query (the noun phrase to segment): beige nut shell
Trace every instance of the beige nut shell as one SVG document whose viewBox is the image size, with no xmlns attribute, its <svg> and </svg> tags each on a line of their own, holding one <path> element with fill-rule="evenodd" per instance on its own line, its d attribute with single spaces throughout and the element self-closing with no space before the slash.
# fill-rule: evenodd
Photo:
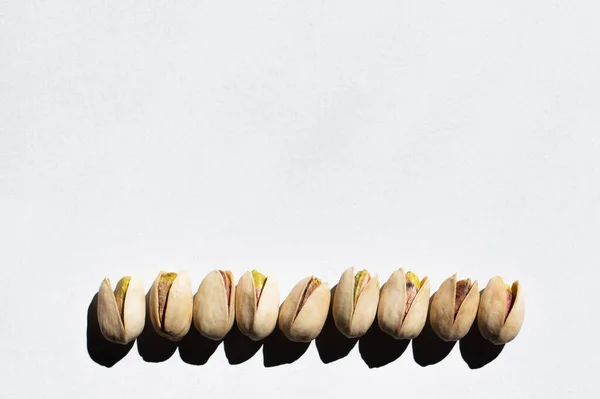
<svg viewBox="0 0 600 399">
<path fill-rule="evenodd" d="M 287 338 L 294 342 L 309 342 L 316 338 L 320 333 L 325 323 L 329 310 L 331 295 L 329 287 L 327 283 L 321 283 L 311 294 L 298 313 L 300 301 L 307 286 L 314 276 L 309 276 L 296 284 L 281 306 L 278 323 L 280 329 Z"/>
<path fill-rule="evenodd" d="M 148 305 L 150 319 L 154 328 L 159 335 L 173 341 L 180 341 L 188 332 L 191 326 L 193 306 L 193 302 L 190 277 L 186 271 L 181 271 L 173 281 L 168 294 L 164 316 L 164 326 L 159 318 L 159 308 L 158 285 L 162 276 L 166 272 L 160 271 L 149 292 Z"/>
<path fill-rule="evenodd" d="M 457 276 L 458 275 L 454 274 L 443 282 L 438 290 L 434 295 L 431 303 L 430 312 L 430 322 L 433 330 L 443 341 L 456 341 L 462 338 L 467 334 L 475 319 L 479 302 L 479 297 L 478 282 L 474 280 L 470 290 L 463 301 L 455 317 L 454 318 Z"/>
<path fill-rule="evenodd" d="M 371 326 L 376 316 L 379 299 L 379 278 L 376 276 L 370 279 L 360 293 L 355 308 L 354 305 L 354 294 L 355 278 L 354 267 L 351 267 L 344 271 L 335 290 L 333 301 L 332 314 L 335 325 L 342 334 L 349 338 L 356 338 L 364 335 Z"/>
<path fill-rule="evenodd" d="M 213 340 L 219 340 L 224 338 L 227 333 L 231 330 L 235 319 L 235 288 L 233 274 L 229 271 L 224 271 L 226 277 L 230 283 L 230 290 L 228 299 L 226 288 L 221 273 L 217 270 L 213 270 L 207 274 L 201 283 L 194 297 L 193 306 L 193 323 L 195 328 L 204 336 Z"/>
<path fill-rule="evenodd" d="M 127 344 L 136 339 L 141 333 L 144 327 L 145 321 L 145 294 L 142 280 L 136 276 L 131 276 L 130 280 L 123 304 L 123 321 L 121 318 L 112 286 L 108 278 L 104 279 L 99 288 L 97 309 L 98 321 L 101 333 L 109 341 L 121 344 Z"/>
<path fill-rule="evenodd" d="M 377 314 L 380 329 L 396 339 L 413 339 L 417 337 L 423 329 L 427 319 L 430 295 L 430 286 L 429 279 L 425 276 L 421 281 L 421 286 L 416 295 L 405 317 L 406 301 L 406 275 L 403 269 L 401 268 L 394 272 L 383 286 L 381 292 Z"/>
<path fill-rule="evenodd" d="M 276 326 L 279 309 L 279 289 L 277 281 L 271 275 L 266 275 L 266 279 L 257 305 L 256 300 L 254 280 L 251 271 L 247 271 L 240 279 L 236 287 L 236 293 L 235 316 L 238 329 L 252 340 L 257 341 L 265 338 L 271 334 Z"/>
<path fill-rule="evenodd" d="M 490 279 L 481 296 L 479 306 L 477 319 L 478 327 L 483 337 L 494 344 L 504 344 L 513 340 L 518 334 L 521 328 L 524 318 L 525 307 L 522 291 L 519 282 L 515 281 L 513 285 L 514 291 L 513 305 L 505 321 L 505 313 L 507 298 L 505 284 L 501 277 L 497 276 Z"/>
</svg>

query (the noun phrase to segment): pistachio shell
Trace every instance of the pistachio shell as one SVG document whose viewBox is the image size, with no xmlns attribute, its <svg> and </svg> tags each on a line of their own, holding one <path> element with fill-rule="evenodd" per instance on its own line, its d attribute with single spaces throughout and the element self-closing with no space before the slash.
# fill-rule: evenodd
<svg viewBox="0 0 600 399">
<path fill-rule="evenodd" d="M 108 341 L 121 344 L 127 344 L 136 339 L 141 333 L 144 327 L 145 321 L 145 295 L 142 280 L 135 275 L 130 278 L 125 292 L 114 292 L 109 279 L 105 278 L 101 284 L 98 295 L 98 306 L 97 310 L 99 327 L 102 334 Z M 116 296 L 121 296 L 122 302 L 122 309 L 119 309 Z M 117 289 L 121 288 L 119 283 Z M 128 277 L 124 277 L 121 281 Z"/>
<path fill-rule="evenodd" d="M 251 339 L 257 341 L 265 338 L 271 334 L 276 326 L 279 309 L 279 288 L 276 280 L 271 276 L 267 276 L 257 306 L 256 293 L 256 289 L 252 272 L 247 271 L 240 279 L 236 288 L 236 293 L 235 316 L 237 325 L 240 331 Z"/>
<path fill-rule="evenodd" d="M 497 276 L 490 279 L 481 296 L 478 312 L 477 321 L 479 329 L 483 337 L 495 344 L 504 344 L 513 340 L 519 332 L 523 322 L 525 306 L 524 301 L 519 282 L 515 281 L 512 286 L 513 302 L 507 317 L 506 315 L 507 303 L 507 289 L 501 277 Z"/>
<path fill-rule="evenodd" d="M 204 336 L 210 339 L 217 340 L 223 339 L 227 333 L 231 330 L 235 319 L 235 290 L 233 276 L 230 271 L 224 271 L 223 274 L 228 280 L 230 289 L 228 295 L 223 277 L 219 270 L 214 270 L 207 274 L 199 286 L 198 290 L 194 297 L 193 308 L 193 322 L 196 329 Z"/>
<path fill-rule="evenodd" d="M 187 334 L 191 326 L 193 306 L 193 301 L 191 287 L 191 282 L 187 272 L 183 271 L 176 275 L 169 289 L 165 304 L 164 316 L 162 321 L 160 315 L 162 311 L 159 307 L 159 285 L 163 276 L 168 273 L 161 271 L 151 287 L 149 294 L 149 316 L 154 328 L 158 334 L 172 341 L 179 341 Z"/>
<path fill-rule="evenodd" d="M 455 317 L 455 309 L 456 287 L 457 282 L 456 273 L 443 282 L 438 290 L 434 295 L 431 303 L 430 312 L 430 322 L 433 330 L 443 341 L 456 341 L 464 337 L 468 332 L 472 324 L 475 319 L 479 302 L 479 294 L 477 281 L 473 282 Z"/>
<path fill-rule="evenodd" d="M 350 266 L 342 275 L 335 291 L 333 302 L 332 315 L 336 326 L 341 333 L 349 338 L 354 338 L 359 337 L 365 334 L 372 324 L 376 315 L 379 298 L 379 280 L 378 275 L 370 279 L 359 293 L 357 300 L 355 297 L 355 281 L 354 268 Z"/>
<path fill-rule="evenodd" d="M 406 275 L 403 269 L 401 268 L 392 273 L 388 280 L 382 287 L 377 315 L 380 329 L 396 339 L 414 339 L 420 334 L 426 322 L 430 295 L 430 286 L 429 279 L 425 276 L 421 281 L 421 285 L 407 313 L 406 310 L 407 303 L 406 298 Z"/>
<path fill-rule="evenodd" d="M 289 340 L 296 342 L 309 342 L 316 338 L 322 330 L 328 314 L 331 296 L 329 287 L 327 283 L 322 283 L 312 292 L 298 312 L 299 307 L 304 293 L 308 285 L 314 278 L 314 276 L 310 276 L 297 283 L 292 290 L 281 306 L 278 323 L 280 329 Z"/>
</svg>

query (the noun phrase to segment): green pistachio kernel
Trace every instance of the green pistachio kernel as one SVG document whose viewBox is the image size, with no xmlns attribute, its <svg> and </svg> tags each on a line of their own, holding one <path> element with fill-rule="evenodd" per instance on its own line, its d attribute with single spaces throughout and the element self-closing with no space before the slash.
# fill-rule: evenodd
<svg viewBox="0 0 600 399">
<path fill-rule="evenodd" d="M 361 270 L 355 275 L 354 292 L 354 305 L 356 306 L 357 301 L 360 294 L 362 290 L 368 281 L 369 275 L 368 271 L 366 270 Z"/>
<path fill-rule="evenodd" d="M 124 321 L 124 304 L 126 295 L 131 278 L 129 275 L 120 279 L 115 287 L 114 294 L 116 301 L 119 313 L 122 321 Z"/>
<path fill-rule="evenodd" d="M 256 270 L 252 270 L 252 275 L 255 289 L 256 301 L 257 306 L 260 299 L 261 294 L 263 289 L 266 282 L 267 277 L 261 273 Z"/>
</svg>

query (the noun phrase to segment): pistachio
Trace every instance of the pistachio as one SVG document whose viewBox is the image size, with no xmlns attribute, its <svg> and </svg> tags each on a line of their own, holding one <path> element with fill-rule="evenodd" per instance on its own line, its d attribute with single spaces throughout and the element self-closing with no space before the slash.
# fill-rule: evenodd
<svg viewBox="0 0 600 399">
<path fill-rule="evenodd" d="M 477 281 L 471 283 L 470 279 L 458 281 L 455 274 L 443 282 L 438 290 L 434 295 L 431 303 L 430 312 L 430 322 L 433 330 L 443 341 L 456 341 L 464 337 L 468 332 L 476 316 L 479 302 L 479 294 Z"/>
<path fill-rule="evenodd" d="M 114 291 L 114 293 L 109 279 L 105 278 L 101 284 L 98 294 L 98 304 L 97 311 L 99 327 L 103 336 L 109 341 L 121 344 L 127 344 L 136 339 L 143 330 L 145 322 L 145 298 L 142 280 L 135 276 L 126 276 L 119 280 Z"/>
<path fill-rule="evenodd" d="M 335 324 L 339 331 L 348 338 L 354 338 L 359 337 L 365 334 L 372 324 L 376 316 L 379 299 L 379 280 L 377 275 L 372 279 L 367 270 L 362 270 L 354 275 L 354 268 L 352 267 L 343 272 L 334 294 L 332 313 Z"/>
<path fill-rule="evenodd" d="M 207 274 L 201 283 L 194 297 L 193 308 L 193 322 L 196 329 L 204 336 L 210 339 L 217 340 L 223 339 L 227 333 L 231 330 L 235 319 L 235 294 L 233 276 L 230 271 L 214 270 Z"/>
<path fill-rule="evenodd" d="M 279 308 L 279 288 L 275 279 L 271 276 L 266 276 L 255 270 L 245 273 L 240 279 L 236 288 L 235 313 L 236 322 L 240 331 L 251 339 L 257 341 L 265 338 L 272 333 L 276 325 Z"/>
<path fill-rule="evenodd" d="M 490 279 L 481 296 L 479 306 L 477 319 L 478 327 L 483 337 L 495 344 L 504 344 L 513 340 L 518 334 L 523 323 L 525 306 L 524 301 L 519 282 L 515 281 L 511 286 L 505 285 L 503 279 L 499 276 Z"/>
<path fill-rule="evenodd" d="M 379 328 L 396 339 L 414 339 L 420 334 L 426 322 L 429 303 L 430 291 L 430 285 L 427 276 L 420 280 L 417 275 L 409 271 L 405 274 L 403 269 L 401 268 L 394 272 L 383 286 L 381 291 L 381 295 L 377 312 Z"/>
<path fill-rule="evenodd" d="M 190 279 L 187 272 L 183 271 L 178 274 L 171 272 L 168 273 L 161 271 L 150 289 L 148 302 L 149 310 L 149 316 L 154 328 L 158 334 L 172 341 L 179 341 L 186 335 L 190 328 L 192 319 L 193 302 Z"/>
<path fill-rule="evenodd" d="M 278 324 L 280 329 L 289 340 L 296 342 L 309 342 L 318 336 L 322 329 L 326 320 L 329 309 L 331 293 L 327 283 L 322 283 L 320 279 L 310 276 L 297 283 L 282 304 L 280 310 Z"/>
</svg>

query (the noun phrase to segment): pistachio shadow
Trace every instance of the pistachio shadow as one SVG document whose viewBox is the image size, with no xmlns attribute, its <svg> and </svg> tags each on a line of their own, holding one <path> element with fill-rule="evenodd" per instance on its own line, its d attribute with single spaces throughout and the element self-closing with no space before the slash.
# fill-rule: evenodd
<svg viewBox="0 0 600 399">
<path fill-rule="evenodd" d="M 348 338 L 341 333 L 337 328 L 333 319 L 332 309 L 333 305 L 333 300 L 337 286 L 337 284 L 331 288 L 331 301 L 328 315 L 326 321 L 322 330 L 315 340 L 316 347 L 320 358 L 323 363 L 326 364 L 339 360 L 347 356 L 357 343 L 359 338 Z"/>
<path fill-rule="evenodd" d="M 137 339 L 137 344 L 138 352 L 144 361 L 152 363 L 159 363 L 168 360 L 176 351 L 178 343 L 169 340 L 159 335 L 155 330 L 150 319 L 148 310 L 146 313 L 145 325 L 143 331 Z M 146 309 L 149 309 L 148 303 L 149 297 L 147 293 L 146 298 Z"/>
<path fill-rule="evenodd" d="M 360 337 L 359 342 L 359 352 L 366 365 L 370 368 L 377 368 L 382 367 L 398 359 L 406 350 L 411 340 L 402 339 L 398 340 L 387 334 L 381 330 L 376 318 L 372 325 L 364 336 Z"/>
<path fill-rule="evenodd" d="M 478 369 L 483 367 L 495 360 L 500 354 L 504 348 L 505 344 L 496 345 L 486 340 L 481 334 L 478 327 L 476 318 L 468 333 L 459 343 L 459 347 L 462 358 L 466 362 L 470 369 Z"/>
<path fill-rule="evenodd" d="M 229 333 L 225 336 L 224 345 L 225 354 L 229 362 L 229 364 L 234 365 L 240 364 L 245 362 L 252 358 L 259 350 L 264 343 L 265 339 L 258 341 L 254 341 L 242 333 L 237 326 L 237 323 L 234 323 L 233 327 Z"/>
<path fill-rule="evenodd" d="M 306 352 L 310 345 L 310 343 L 303 343 L 293 342 L 288 339 L 278 327 L 276 327 L 272 334 L 264 340 L 263 351 L 263 365 L 268 368 L 292 363 L 298 360 Z"/>
<path fill-rule="evenodd" d="M 223 340 L 213 340 L 206 337 L 199 333 L 197 329 L 192 325 L 188 333 L 178 344 L 178 349 L 179 355 L 182 361 L 188 364 L 197 366 L 206 364 Z"/>
<path fill-rule="evenodd" d="M 87 316 L 86 340 L 88 353 L 91 359 L 98 364 L 108 368 L 112 367 L 127 355 L 134 345 L 133 340 L 130 344 L 123 345 L 111 342 L 105 339 L 101 332 L 98 321 L 97 310 L 98 294 L 96 293 L 93 297 L 88 307 Z"/>
<path fill-rule="evenodd" d="M 428 313 L 426 323 L 420 335 L 412 341 L 413 356 L 416 363 L 423 367 L 435 364 L 447 357 L 457 342 L 447 342 L 438 337 L 431 327 Z M 430 307 L 435 294 L 430 297 L 429 306 Z"/>
</svg>

